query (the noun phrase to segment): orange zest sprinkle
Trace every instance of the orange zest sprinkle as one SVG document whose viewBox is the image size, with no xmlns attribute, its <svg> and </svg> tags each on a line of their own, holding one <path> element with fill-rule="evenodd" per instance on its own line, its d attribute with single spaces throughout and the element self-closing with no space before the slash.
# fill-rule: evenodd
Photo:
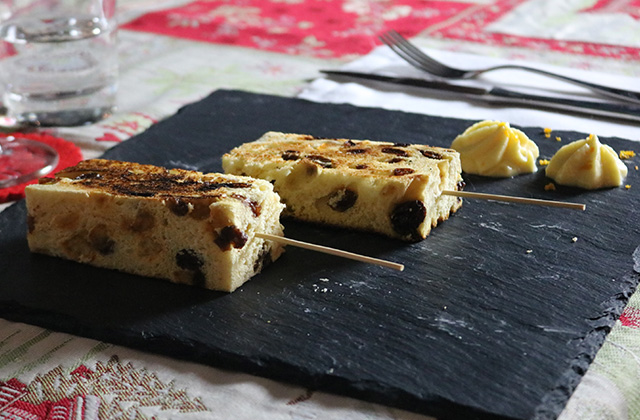
<svg viewBox="0 0 640 420">
<path fill-rule="evenodd" d="M 629 159 L 633 157 L 635 157 L 636 153 L 634 151 L 630 150 L 621 150 L 619 153 L 620 160 L 621 159 Z"/>
</svg>

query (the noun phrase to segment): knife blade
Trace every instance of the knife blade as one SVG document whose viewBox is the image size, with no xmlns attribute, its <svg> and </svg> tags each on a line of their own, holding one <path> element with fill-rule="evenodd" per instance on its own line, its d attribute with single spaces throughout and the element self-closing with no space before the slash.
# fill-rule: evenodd
<svg viewBox="0 0 640 420">
<path fill-rule="evenodd" d="M 361 79 L 420 88 L 447 94 L 451 96 L 474 101 L 478 101 L 494 105 L 504 105 L 534 108 L 546 110 L 559 111 L 584 115 L 592 118 L 596 117 L 614 119 L 640 123 L 640 106 L 607 102 L 600 102 L 527 94 L 497 87 L 487 88 L 452 84 L 441 81 L 407 77 L 386 76 L 377 74 L 349 71 L 327 70 L 320 70 L 320 72 L 330 76 L 334 76 Z"/>
</svg>

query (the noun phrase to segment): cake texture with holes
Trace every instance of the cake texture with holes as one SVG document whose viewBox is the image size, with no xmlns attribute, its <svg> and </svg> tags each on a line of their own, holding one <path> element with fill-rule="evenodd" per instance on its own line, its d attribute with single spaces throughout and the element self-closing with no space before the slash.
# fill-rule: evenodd
<svg viewBox="0 0 640 420">
<path fill-rule="evenodd" d="M 425 238 L 433 227 L 459 209 L 463 202 L 460 198 L 441 194 L 445 190 L 459 190 L 463 188 L 460 157 L 455 150 L 422 145 L 361 140 L 317 138 L 310 135 L 267 132 L 258 140 L 239 146 L 223 156 L 223 169 L 228 173 L 264 179 L 272 184 L 286 206 L 283 214 L 299 220 L 351 229 L 375 232 L 406 241 L 417 241 Z"/>
<path fill-rule="evenodd" d="M 28 219 L 28 243 L 31 251 L 98 266 L 210 289 L 231 292 L 261 271 L 264 266 L 279 257 L 283 250 L 279 244 L 254 237 L 256 232 L 282 236 L 283 232 L 279 219 L 283 208 L 278 195 L 269 182 L 253 178 L 221 174 L 204 174 L 200 172 L 100 159 L 94 159 L 81 162 L 56 174 L 54 178 L 42 178 L 38 184 L 28 186 L 25 191 Z"/>
</svg>

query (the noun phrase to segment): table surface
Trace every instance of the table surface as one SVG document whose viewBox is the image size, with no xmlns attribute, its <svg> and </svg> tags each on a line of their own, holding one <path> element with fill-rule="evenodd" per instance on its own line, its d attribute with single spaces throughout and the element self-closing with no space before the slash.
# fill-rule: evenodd
<svg viewBox="0 0 640 420">
<path fill-rule="evenodd" d="M 318 70 L 349 65 L 380 47 L 376 35 L 387 29 L 397 29 L 410 36 L 422 47 L 455 54 L 468 53 L 493 58 L 522 60 L 629 79 L 639 86 L 640 66 L 640 17 L 634 2 L 567 0 L 560 5 L 550 0 L 401 1 L 373 2 L 351 0 L 247 1 L 218 2 L 181 0 L 130 0 L 119 4 L 118 15 L 122 26 L 119 32 L 120 85 L 117 114 L 92 126 L 41 130 L 45 134 L 66 139 L 79 147 L 85 159 L 95 157 L 177 112 L 180 108 L 222 88 L 294 97 L 323 98 L 324 81 L 309 83 L 320 76 Z M 82 407 L 82 418 L 139 418 L 392 419 L 426 419 L 421 415 L 345 397 L 328 394 L 249 375 L 176 360 L 107 343 L 0 319 L 0 406 L 0 412 L 44 417 L 57 407 Z M 640 362 L 640 296 L 634 294 L 560 416 L 562 420 L 640 418 Z M 526 126 L 542 126 L 640 140 L 638 127 L 534 112 L 477 106 L 472 109 L 461 108 L 459 118 L 503 120 Z M 361 97 L 358 104 L 386 107 L 386 99 Z M 453 108 L 430 106 L 424 113 L 447 116 Z M 352 87 L 343 85 L 328 87 L 340 93 Z"/>
</svg>

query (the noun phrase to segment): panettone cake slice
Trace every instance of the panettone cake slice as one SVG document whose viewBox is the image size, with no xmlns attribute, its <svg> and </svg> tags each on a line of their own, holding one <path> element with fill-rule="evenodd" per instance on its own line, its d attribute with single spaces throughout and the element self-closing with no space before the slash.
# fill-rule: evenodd
<svg viewBox="0 0 640 420">
<path fill-rule="evenodd" d="M 417 241 L 425 238 L 438 223 L 445 220 L 462 205 L 461 198 L 441 194 L 445 190 L 459 190 L 463 186 L 459 153 L 453 150 L 416 144 L 405 144 L 359 140 L 318 138 L 308 135 L 268 132 L 259 139 L 236 148 L 223 156 L 223 169 L 228 173 L 264 179 L 272 184 L 286 206 L 283 214 L 304 221 L 373 232 L 408 241 Z"/>
<path fill-rule="evenodd" d="M 224 291 L 233 291 L 262 269 L 264 264 L 278 258 L 283 250 L 280 244 L 254 237 L 256 232 L 282 236 L 282 227 L 279 220 L 283 207 L 270 182 L 247 177 L 219 174 L 211 174 L 125 162 L 96 159 L 82 162 L 25 189 L 28 215 L 28 241 L 31 251 L 131 273 Z"/>
</svg>

